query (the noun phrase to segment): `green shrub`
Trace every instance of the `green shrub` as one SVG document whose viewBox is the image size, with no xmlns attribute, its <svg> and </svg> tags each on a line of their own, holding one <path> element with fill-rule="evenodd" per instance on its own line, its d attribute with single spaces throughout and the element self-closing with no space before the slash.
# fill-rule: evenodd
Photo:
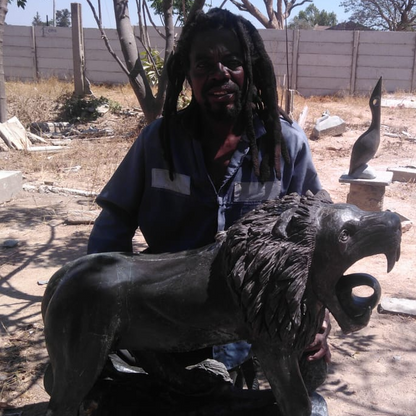
<svg viewBox="0 0 416 416">
<path fill-rule="evenodd" d="M 64 94 L 59 101 L 61 107 L 58 119 L 62 121 L 67 121 L 71 123 L 93 121 L 99 118 L 103 113 L 100 109 L 100 107 L 107 106 L 112 113 L 115 113 L 121 110 L 121 105 L 115 101 L 110 100 L 102 96 L 98 98 L 94 97 L 79 97 L 72 94 Z"/>
</svg>

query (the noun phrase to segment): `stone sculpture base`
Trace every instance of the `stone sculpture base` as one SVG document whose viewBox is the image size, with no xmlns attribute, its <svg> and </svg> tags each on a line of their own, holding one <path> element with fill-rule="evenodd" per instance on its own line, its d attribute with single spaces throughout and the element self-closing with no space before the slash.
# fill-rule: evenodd
<svg viewBox="0 0 416 416">
<path fill-rule="evenodd" d="M 220 383 L 215 390 L 203 395 L 195 396 L 182 395 L 171 391 L 146 375 L 135 375 L 133 380 L 118 381 L 102 380 L 97 383 L 81 407 L 80 416 L 205 416 L 275 416 L 279 414 L 271 389 L 258 391 L 238 389 L 229 384 Z"/>
<path fill-rule="evenodd" d="M 375 179 L 356 179 L 346 175 L 342 175 L 338 181 L 342 183 L 350 183 L 350 191 L 347 197 L 347 203 L 355 205 L 361 209 L 367 211 L 382 211 L 384 202 L 385 189 L 392 181 L 393 174 L 390 172 L 377 172 L 377 175 Z"/>
<path fill-rule="evenodd" d="M 280 414 L 271 390 L 244 390 L 230 386 L 220 385 L 216 390 L 201 396 L 186 396 L 173 393 L 145 375 L 139 377 L 135 376 L 134 382 L 130 380 L 125 382 L 105 380 L 98 382 L 82 405 L 78 415 L 83 416 L 214 416 L 279 416 Z M 315 392 L 311 395 L 312 409 L 311 416 L 328 416 L 327 406 L 324 398 Z"/>
<path fill-rule="evenodd" d="M 280 412 L 275 402 L 275 398 L 271 390 L 266 388 L 268 384 L 260 370 L 258 374 L 263 390 L 251 390 L 238 388 L 233 385 L 225 367 L 212 360 L 208 360 L 195 366 L 194 371 L 204 372 L 203 390 L 198 394 L 186 394 L 175 391 L 167 384 L 148 374 L 137 367 L 132 367 L 113 356 L 113 367 L 107 367 L 107 370 L 97 382 L 81 406 L 79 414 L 81 416 L 223 416 L 279 416 Z M 324 360 L 310 362 L 301 359 L 301 370 L 305 377 L 306 384 L 313 390 L 324 382 L 327 372 L 327 367 Z M 327 406 L 324 398 L 314 392 L 310 394 L 312 406 L 311 416 L 328 416 Z"/>
</svg>

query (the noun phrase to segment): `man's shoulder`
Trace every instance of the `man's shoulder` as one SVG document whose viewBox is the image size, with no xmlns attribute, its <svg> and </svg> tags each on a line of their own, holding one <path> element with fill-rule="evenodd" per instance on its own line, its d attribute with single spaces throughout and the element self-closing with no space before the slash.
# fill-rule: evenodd
<svg viewBox="0 0 416 416">
<path fill-rule="evenodd" d="M 167 121 L 165 120 L 167 119 L 162 116 L 151 122 L 142 130 L 142 134 L 146 136 L 160 135 L 160 128 L 167 129 L 171 132 L 177 132 L 183 130 L 186 124 L 190 122 L 190 118 L 188 112 L 185 110 L 180 110 L 175 116 L 171 117 L 169 122 L 169 126 L 166 125 Z"/>
<path fill-rule="evenodd" d="M 303 143 L 307 141 L 307 138 L 305 133 L 295 120 L 291 123 L 290 123 L 284 119 L 281 119 L 282 134 L 285 139 L 285 140 L 295 142 Z"/>
</svg>

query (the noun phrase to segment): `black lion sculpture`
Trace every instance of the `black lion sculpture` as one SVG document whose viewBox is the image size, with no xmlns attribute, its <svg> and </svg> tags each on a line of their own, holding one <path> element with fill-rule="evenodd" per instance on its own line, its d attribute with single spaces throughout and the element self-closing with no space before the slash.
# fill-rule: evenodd
<svg viewBox="0 0 416 416">
<path fill-rule="evenodd" d="M 53 275 L 47 287 L 42 304 L 46 343 L 50 359 L 50 399 L 47 416 L 76 416 L 80 404 L 100 375 L 110 352 L 119 349 L 133 350 L 145 370 L 180 386 L 182 376 L 170 379 L 168 353 L 190 351 L 240 340 L 249 340 L 270 384 L 281 415 L 286 416 L 310 416 L 310 401 L 298 366 L 299 356 L 321 326 L 325 307 L 329 309 L 345 333 L 355 331 L 367 325 L 372 310 L 380 298 L 380 288 L 376 279 L 367 274 L 343 275 L 349 267 L 362 258 L 377 254 L 386 254 L 389 272 L 399 257 L 401 226 L 399 216 L 390 212 L 366 212 L 347 204 L 332 204 L 324 191 L 314 196 L 290 195 L 280 200 L 268 202 L 248 214 L 219 237 L 217 242 L 204 248 L 179 253 L 158 255 L 112 253 L 88 255 L 66 265 Z M 357 297 L 353 292 L 354 286 L 371 286 L 374 292 L 368 297 Z"/>
</svg>

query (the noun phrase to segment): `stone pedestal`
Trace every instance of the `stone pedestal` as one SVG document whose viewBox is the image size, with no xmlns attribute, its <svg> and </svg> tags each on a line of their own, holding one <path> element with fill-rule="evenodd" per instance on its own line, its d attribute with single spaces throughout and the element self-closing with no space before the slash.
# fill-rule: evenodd
<svg viewBox="0 0 416 416">
<path fill-rule="evenodd" d="M 19 171 L 0 171 L 0 203 L 2 203 L 10 200 L 18 194 L 22 189 L 22 173 Z"/>
<path fill-rule="evenodd" d="M 339 182 L 344 183 L 350 183 L 350 191 L 347 197 L 347 203 L 353 204 L 366 211 L 382 211 L 386 186 L 387 186 L 392 182 L 393 174 L 392 172 L 376 172 L 377 174 L 376 178 L 372 179 L 355 179 L 345 174 L 340 177 Z"/>
</svg>

